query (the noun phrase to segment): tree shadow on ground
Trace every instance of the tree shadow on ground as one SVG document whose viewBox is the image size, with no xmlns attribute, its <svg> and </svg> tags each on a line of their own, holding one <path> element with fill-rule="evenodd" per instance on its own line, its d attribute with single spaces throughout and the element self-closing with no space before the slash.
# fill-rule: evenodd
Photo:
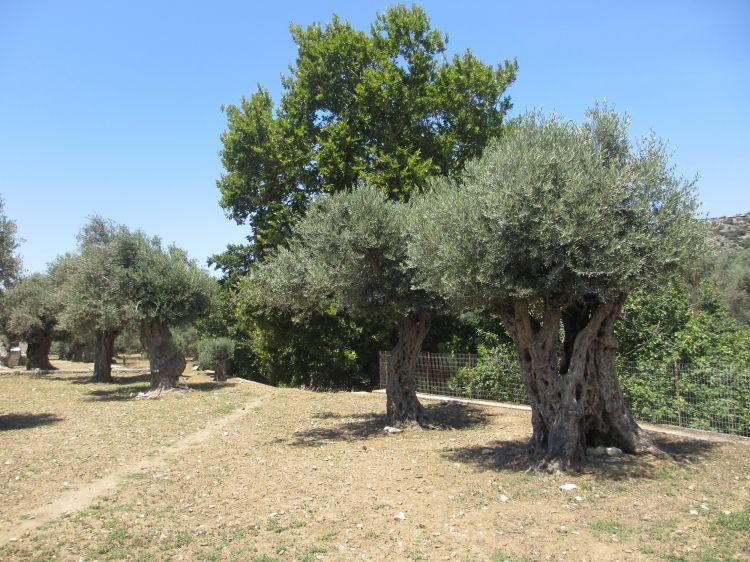
<svg viewBox="0 0 750 562">
<path fill-rule="evenodd" d="M 339 414 L 331 412 L 317 412 L 310 417 L 324 421 L 332 420 L 333 424 L 298 431 L 292 434 L 289 444 L 296 446 L 319 446 L 331 441 L 355 441 L 384 435 L 383 428 L 389 424 L 386 415 L 382 413 L 367 413 Z M 479 425 L 487 425 L 494 414 L 476 406 L 457 402 L 442 402 L 425 405 L 425 409 L 430 422 L 443 428 L 458 430 L 466 429 Z"/>
<path fill-rule="evenodd" d="M 26 429 L 44 425 L 48 425 L 56 423 L 64 419 L 53 413 L 23 414 L 10 413 L 0 415 L 0 431 L 11 430 Z"/>
<path fill-rule="evenodd" d="M 132 378 L 127 386 L 115 386 L 110 388 L 93 390 L 87 393 L 86 401 L 122 401 L 135 399 L 140 392 L 149 392 L 150 388 L 150 374 L 144 377 Z M 231 386 L 236 386 L 237 383 L 225 382 L 215 382 L 207 381 L 209 382 L 189 383 L 186 388 L 177 389 L 177 392 L 182 391 L 191 391 L 208 392 Z M 135 385 L 136 382 L 141 382 L 141 384 Z M 156 395 L 159 395 L 158 390 Z"/>
<path fill-rule="evenodd" d="M 151 374 L 148 372 L 142 374 L 131 376 L 118 376 L 114 373 L 112 381 L 104 382 L 93 380 L 92 376 L 61 379 L 70 381 L 74 384 L 95 384 L 118 385 L 129 385 L 144 382 L 150 382 Z"/>
<path fill-rule="evenodd" d="M 689 464 L 703 460 L 703 456 L 720 446 L 722 442 L 692 437 L 679 437 L 656 432 L 643 431 L 654 445 L 672 457 L 664 459 L 649 455 L 624 455 L 620 457 L 592 457 L 578 470 L 579 474 L 593 475 L 595 479 L 616 481 L 632 479 L 654 479 L 659 477 L 659 470 L 672 465 Z M 463 447 L 455 448 L 445 453 L 444 457 L 452 462 L 459 462 L 473 465 L 476 469 L 489 471 L 532 472 L 538 468 L 538 462 L 529 452 L 527 439 L 515 439 L 513 440 L 495 440 L 481 446 Z"/>
</svg>

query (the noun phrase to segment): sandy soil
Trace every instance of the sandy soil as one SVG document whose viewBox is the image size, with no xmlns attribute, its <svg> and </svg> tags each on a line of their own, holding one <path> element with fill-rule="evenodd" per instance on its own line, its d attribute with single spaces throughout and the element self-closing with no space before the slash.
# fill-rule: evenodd
<svg viewBox="0 0 750 562">
<path fill-rule="evenodd" d="M 682 456 L 682 461 L 627 457 L 598 460 L 581 473 L 562 477 L 528 474 L 523 447 L 530 434 L 529 412 L 454 403 L 428 402 L 431 415 L 455 429 L 385 435 L 384 396 L 364 393 L 313 393 L 292 389 L 275 389 L 237 380 L 219 385 L 200 375 L 190 378 L 193 392 L 167 394 L 155 400 L 137 400 L 129 397 L 147 383 L 134 374 L 114 385 L 90 384 L 83 375 L 65 374 L 44 376 L 0 375 L 0 522 L 0 560 L 302 560 L 748 560 L 750 546 L 750 445 L 744 440 L 723 441 L 653 433 L 660 446 Z M 573 491 L 559 489 L 566 482 L 579 486 Z"/>
</svg>

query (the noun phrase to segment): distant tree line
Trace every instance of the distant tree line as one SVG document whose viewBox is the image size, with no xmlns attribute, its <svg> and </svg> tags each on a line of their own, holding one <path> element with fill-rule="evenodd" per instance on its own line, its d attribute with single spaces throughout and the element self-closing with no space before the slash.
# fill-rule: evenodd
<svg viewBox="0 0 750 562">
<path fill-rule="evenodd" d="M 184 251 L 174 246 L 164 249 L 159 239 L 94 216 L 78 235 L 78 251 L 58 258 L 51 264 L 47 273 L 9 279 L 1 296 L 0 329 L 6 342 L 23 342 L 27 344 L 27 368 L 32 369 L 52 370 L 49 356 L 54 339 L 60 341 L 72 348 L 83 347 L 89 342 L 93 343 L 94 381 L 112 382 L 111 365 L 117 337 L 125 333 L 133 346 L 135 338 L 148 354 L 153 388 L 175 388 L 185 367 L 185 354 L 173 341 L 171 328 L 184 326 L 210 313 L 216 299 L 216 281 L 189 259 Z"/>
</svg>

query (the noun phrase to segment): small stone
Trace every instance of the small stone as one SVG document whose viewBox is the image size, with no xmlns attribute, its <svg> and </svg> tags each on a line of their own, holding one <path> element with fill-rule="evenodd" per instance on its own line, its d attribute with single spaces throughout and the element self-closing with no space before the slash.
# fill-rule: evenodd
<svg viewBox="0 0 750 562">
<path fill-rule="evenodd" d="M 724 509 L 723 513 L 726 517 L 727 516 L 731 515 L 731 511 L 725 510 Z"/>
<path fill-rule="evenodd" d="M 195 365 L 192 367 L 192 371 L 196 371 L 199 370 L 199 365 Z"/>
<path fill-rule="evenodd" d="M 385 426 L 384 428 L 384 432 L 388 434 L 394 434 L 401 433 L 403 430 L 399 428 L 389 426 Z"/>
<path fill-rule="evenodd" d="M 560 486 L 559 488 L 564 491 L 571 491 L 579 488 L 576 484 L 568 483 Z"/>
<path fill-rule="evenodd" d="M 356 526 L 357 529 L 363 529 L 364 527 L 365 526 L 361 523 L 357 523 Z"/>
<path fill-rule="evenodd" d="M 483 449 L 481 452 L 482 455 L 491 455 L 495 452 L 494 451 L 493 449 L 485 448 L 487 449 Z"/>
<path fill-rule="evenodd" d="M 603 456 L 607 455 L 606 448 L 602 446 L 599 446 L 594 448 L 591 447 L 587 448 L 587 455 L 592 456 Z"/>
<path fill-rule="evenodd" d="M 709 511 L 709 507 L 704 503 L 703 503 L 701 504 L 700 505 L 701 509 L 705 511 Z"/>
<path fill-rule="evenodd" d="M 229 436 L 229 432 L 228 431 L 224 431 L 222 435 L 225 437 Z"/>
<path fill-rule="evenodd" d="M 499 499 L 503 503 L 507 502 L 510 499 L 505 495 L 501 495 Z"/>
<path fill-rule="evenodd" d="M 610 447 L 606 448 L 606 455 L 609 457 L 621 457 L 623 454 L 622 450 L 616 447 Z"/>
<path fill-rule="evenodd" d="M 6 465 L 10 465 L 12 464 L 12 460 L 7 460 L 3 463 Z"/>
<path fill-rule="evenodd" d="M 583 501 L 583 498 L 580 496 L 575 496 L 575 498 L 574 498 L 576 502 L 580 502 L 579 503 Z"/>
<path fill-rule="evenodd" d="M 689 511 L 690 515 L 697 516 L 699 514 L 697 510 L 693 509 L 692 509 Z"/>
<path fill-rule="evenodd" d="M 406 516 L 404 512 L 400 512 L 393 516 L 393 518 L 394 520 L 401 521 L 405 520 Z"/>
</svg>

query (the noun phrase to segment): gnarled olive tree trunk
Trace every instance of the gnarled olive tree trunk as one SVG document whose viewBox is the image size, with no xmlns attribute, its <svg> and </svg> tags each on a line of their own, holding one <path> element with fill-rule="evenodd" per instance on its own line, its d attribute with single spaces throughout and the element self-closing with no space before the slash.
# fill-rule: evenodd
<svg viewBox="0 0 750 562">
<path fill-rule="evenodd" d="M 57 370 L 49 361 L 49 355 L 52 344 L 52 337 L 46 334 L 29 340 L 26 353 L 27 357 L 27 370 L 35 369 L 48 370 Z"/>
<path fill-rule="evenodd" d="M 111 367 L 111 363 L 114 351 L 114 343 L 119 332 L 117 331 L 103 332 L 97 333 L 96 337 L 94 353 L 94 371 L 92 380 L 98 382 L 112 382 Z"/>
<path fill-rule="evenodd" d="M 423 407 L 416 396 L 416 363 L 424 340 L 428 332 L 430 323 L 430 316 L 426 313 L 419 313 L 408 317 L 400 321 L 398 325 L 398 340 L 392 352 L 388 367 L 388 377 L 386 385 L 387 405 L 387 414 L 390 425 L 400 426 L 417 424 L 422 425 L 429 425 Z"/>
<path fill-rule="evenodd" d="M 531 404 L 533 433 L 531 448 L 541 462 L 541 467 L 562 472 L 584 461 L 587 447 L 603 445 L 617 447 L 628 453 L 658 452 L 643 436 L 624 402 L 616 374 L 616 355 L 617 343 L 613 333 L 614 325 L 625 297 L 620 295 L 607 302 L 571 303 L 546 302 L 541 324 L 529 314 L 527 302 L 518 302 L 502 311 L 503 321 L 516 346 L 523 380 Z M 561 350 L 560 333 L 561 322 L 564 329 L 564 337 Z"/>
<path fill-rule="evenodd" d="M 151 389 L 170 389 L 178 386 L 180 376 L 184 371 L 186 364 L 185 357 L 174 344 L 171 333 L 168 327 L 157 320 L 143 321 L 141 328 L 142 339 L 147 349 L 151 372 Z"/>
</svg>

